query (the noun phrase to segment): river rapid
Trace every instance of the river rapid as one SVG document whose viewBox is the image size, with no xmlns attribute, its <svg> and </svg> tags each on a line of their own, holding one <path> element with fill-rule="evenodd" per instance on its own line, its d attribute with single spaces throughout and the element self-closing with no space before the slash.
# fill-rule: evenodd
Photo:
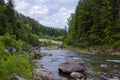
<svg viewBox="0 0 120 80">
<path fill-rule="evenodd" d="M 119 77 L 120 73 L 120 56 L 110 55 L 100 55 L 86 54 L 78 53 L 67 50 L 58 49 L 50 50 L 43 47 L 42 49 L 41 47 L 41 52 L 39 53 L 44 54 L 44 53 L 48 54 L 46 53 L 50 54 L 49 53 L 53 55 L 51 56 L 45 56 L 37 60 L 37 65 L 42 65 L 40 64 L 44 65 L 42 66 L 46 68 L 53 73 L 54 73 L 54 75 L 62 78 L 66 80 L 70 80 L 71 78 L 67 75 L 60 72 L 59 73 L 58 66 L 59 64 L 66 61 L 75 60 L 83 62 L 86 64 L 86 71 L 84 72 L 86 76 L 86 77 L 93 78 L 96 80 L 104 80 L 101 78 L 101 74 L 107 73 L 108 74 L 110 73 L 117 74 Z M 120 76 L 119 79 L 120 80 Z"/>
</svg>

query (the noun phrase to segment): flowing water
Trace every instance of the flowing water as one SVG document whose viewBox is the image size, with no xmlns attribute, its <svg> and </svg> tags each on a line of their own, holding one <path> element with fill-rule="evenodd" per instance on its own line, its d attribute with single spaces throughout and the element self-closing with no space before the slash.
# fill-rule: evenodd
<svg viewBox="0 0 120 80">
<path fill-rule="evenodd" d="M 111 72 L 114 73 L 119 73 L 118 75 L 119 77 L 120 71 L 120 56 L 106 55 L 97 55 L 83 54 L 70 51 L 66 50 L 48 50 L 44 48 L 42 48 L 41 51 L 41 53 L 49 53 L 53 55 L 51 56 L 47 56 L 40 58 L 42 59 L 36 60 L 39 62 L 36 64 L 44 64 L 42 65 L 50 71 L 53 72 L 56 76 L 64 78 L 70 80 L 70 77 L 69 76 L 59 72 L 58 67 L 59 64 L 63 62 L 72 60 L 76 60 L 80 61 L 85 62 L 86 66 L 87 70 L 86 68 L 85 75 L 88 77 L 92 77 L 97 78 L 94 80 L 103 80 L 101 79 L 100 79 L 100 75 L 98 75 L 102 72 L 107 73 Z"/>
</svg>

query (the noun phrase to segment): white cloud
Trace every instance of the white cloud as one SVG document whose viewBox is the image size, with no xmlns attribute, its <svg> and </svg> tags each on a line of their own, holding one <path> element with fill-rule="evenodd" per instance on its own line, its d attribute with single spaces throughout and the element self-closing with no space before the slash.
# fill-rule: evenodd
<svg viewBox="0 0 120 80">
<path fill-rule="evenodd" d="M 30 10 L 30 14 L 32 15 L 39 14 L 47 14 L 48 12 L 48 10 L 46 6 L 44 5 L 38 6 L 37 5 L 33 6 Z"/>
<path fill-rule="evenodd" d="M 60 8 L 58 12 L 54 15 L 51 16 L 55 19 L 55 23 L 66 23 L 67 22 L 67 18 L 71 15 L 69 14 L 75 11 L 71 10 L 69 10 L 69 9 L 62 7 L 64 8 Z"/>
<path fill-rule="evenodd" d="M 45 2 L 49 0 L 47 0 L 35 0 L 38 2 Z"/>
<path fill-rule="evenodd" d="M 44 25 L 49 26 L 55 27 L 59 27 L 63 28 L 66 24 L 67 26 L 67 18 L 69 18 L 71 13 L 73 13 L 77 4 L 78 0 L 15 0 L 16 10 L 21 13 L 27 16 L 29 16 L 36 19 L 37 20 Z"/>
<path fill-rule="evenodd" d="M 67 18 L 69 18 L 71 13 L 75 12 L 73 11 L 75 10 L 71 10 L 63 7 L 59 9 L 58 12 L 57 12 L 54 14 L 50 16 L 46 16 L 43 21 L 39 21 L 42 22 L 44 24 L 46 24 L 52 26 L 52 25 L 55 26 L 63 28 L 66 24 L 67 22 Z"/>
<path fill-rule="evenodd" d="M 31 5 L 23 0 L 19 0 L 17 1 L 16 2 L 16 9 L 19 11 L 24 9 L 28 7 L 29 6 Z"/>
</svg>

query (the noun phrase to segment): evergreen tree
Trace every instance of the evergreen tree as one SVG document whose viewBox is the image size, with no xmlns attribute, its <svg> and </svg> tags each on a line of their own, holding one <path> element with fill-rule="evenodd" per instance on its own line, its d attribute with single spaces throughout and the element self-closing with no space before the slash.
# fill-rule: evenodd
<svg viewBox="0 0 120 80">
<path fill-rule="evenodd" d="M 76 7 L 75 16 L 74 18 L 72 14 L 71 17 L 68 21 L 69 25 L 68 23 L 69 28 L 68 37 L 67 36 L 66 40 L 69 44 L 69 42 L 73 43 L 71 44 L 77 46 L 81 46 L 86 47 L 84 46 L 99 45 L 105 45 L 105 44 L 109 45 L 118 44 L 119 40 L 120 40 L 120 35 L 119 37 L 120 31 L 120 17 L 119 19 L 120 13 L 120 0 L 115 0 L 117 1 L 111 0 L 81 0 L 78 2 L 78 6 Z M 115 43 L 116 41 L 117 43 Z"/>
<path fill-rule="evenodd" d="M 6 24 L 6 18 L 4 14 L 4 9 L 5 5 L 4 0 L 0 0 L 0 35 L 3 35 L 5 30 Z"/>
<path fill-rule="evenodd" d="M 15 35 L 16 33 L 16 21 L 15 14 L 14 5 L 14 1 L 12 0 L 8 0 L 8 1 L 5 8 L 5 14 L 7 18 L 7 25 L 8 25 L 6 29 L 6 32 L 10 32 L 10 33 Z"/>
</svg>

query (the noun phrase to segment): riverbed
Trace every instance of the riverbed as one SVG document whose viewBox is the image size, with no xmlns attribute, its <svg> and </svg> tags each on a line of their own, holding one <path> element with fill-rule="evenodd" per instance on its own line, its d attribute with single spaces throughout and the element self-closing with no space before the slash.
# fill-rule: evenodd
<svg viewBox="0 0 120 80">
<path fill-rule="evenodd" d="M 37 60 L 37 65 L 42 64 L 44 68 L 45 67 L 46 68 L 53 73 L 54 73 L 55 76 L 60 77 L 66 80 L 70 80 L 71 78 L 67 75 L 60 72 L 59 73 L 58 66 L 59 64 L 66 61 L 75 60 L 83 62 L 86 64 L 86 71 L 84 72 L 86 76 L 86 77 L 93 78 L 96 80 L 102 80 L 100 74 L 105 73 L 110 73 L 117 74 L 119 76 L 120 72 L 120 56 L 110 55 L 102 55 L 86 54 L 78 53 L 67 50 L 60 49 L 56 49 L 50 50 L 45 48 L 41 48 L 41 52 L 39 53 L 43 54 L 45 53 L 52 54 L 52 56 L 45 56 Z M 120 76 L 119 78 L 118 76 L 119 80 L 120 80 Z"/>
</svg>

